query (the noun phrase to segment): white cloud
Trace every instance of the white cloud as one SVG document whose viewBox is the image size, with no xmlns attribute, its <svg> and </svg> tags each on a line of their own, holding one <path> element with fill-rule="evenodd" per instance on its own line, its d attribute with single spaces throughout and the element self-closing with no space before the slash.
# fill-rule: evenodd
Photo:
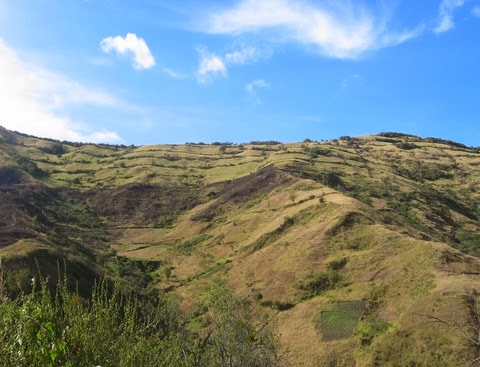
<svg viewBox="0 0 480 367">
<path fill-rule="evenodd" d="M 395 46 L 401 44 L 410 40 L 418 37 L 424 32 L 425 28 L 424 24 L 419 24 L 416 28 L 406 31 L 398 33 L 394 32 L 387 33 L 380 36 L 380 44 L 391 46 Z"/>
<path fill-rule="evenodd" d="M 467 0 L 442 0 L 442 1 L 439 7 L 438 14 L 437 24 L 433 31 L 436 33 L 441 33 L 449 31 L 455 27 L 453 16 L 454 11 L 458 8 L 463 6 Z"/>
<path fill-rule="evenodd" d="M 260 79 L 252 81 L 245 86 L 245 89 L 248 95 L 257 103 L 261 103 L 261 101 L 257 95 L 257 89 L 262 88 L 269 88 L 270 84 L 265 81 L 261 79 Z"/>
<path fill-rule="evenodd" d="M 120 36 L 112 37 L 108 37 L 102 40 L 100 44 L 102 49 L 106 53 L 115 52 L 121 55 L 130 55 L 133 59 L 133 64 L 134 68 L 139 70 L 144 69 L 150 69 L 155 65 L 155 61 L 146 43 L 143 38 L 139 38 L 134 34 L 128 33 L 124 39 Z"/>
<path fill-rule="evenodd" d="M 249 33 L 260 34 L 266 34 L 272 42 L 295 42 L 316 47 L 325 56 L 336 58 L 354 58 L 369 50 L 395 45 L 405 41 L 413 36 L 413 31 L 395 34 L 385 31 L 385 19 L 376 20 L 365 8 L 352 2 L 324 2 L 331 4 L 330 8 L 314 5 L 305 1 L 295 0 L 240 0 L 235 7 L 211 14 L 208 19 L 207 23 L 203 25 L 203 30 L 209 33 L 218 34 L 244 35 Z"/>
<path fill-rule="evenodd" d="M 212 81 L 213 78 L 217 76 L 226 76 L 228 73 L 228 65 L 242 65 L 256 62 L 262 56 L 260 51 L 253 47 L 248 46 L 244 46 L 241 48 L 225 54 L 224 56 L 209 52 L 206 47 L 202 46 L 203 47 L 197 47 L 200 57 L 197 73 L 197 80 L 201 83 L 206 83 Z"/>
<path fill-rule="evenodd" d="M 200 47 L 196 49 L 200 55 L 200 59 L 198 68 L 197 73 L 197 80 L 201 83 L 207 83 L 211 81 L 213 77 L 218 76 L 227 76 L 228 72 L 227 68 L 223 59 L 219 56 L 214 53 L 209 52 L 206 48 Z"/>
<path fill-rule="evenodd" d="M 475 5 L 477 6 L 474 6 L 472 10 L 472 14 L 477 17 L 480 17 L 480 5 Z"/>
<path fill-rule="evenodd" d="M 99 131 L 86 135 L 82 141 L 87 142 L 95 142 L 93 143 L 102 142 L 119 142 L 124 140 L 120 138 L 116 132 L 109 131 L 105 130 L 102 131 Z"/>
<path fill-rule="evenodd" d="M 239 50 L 234 51 L 225 55 L 225 62 L 233 64 L 240 64 L 240 65 L 258 61 L 259 55 L 260 57 L 258 50 L 253 47 L 244 47 Z"/>
<path fill-rule="evenodd" d="M 119 103 L 115 98 L 104 92 L 84 86 L 61 75 L 39 67 L 23 62 L 0 38 L 0 99 L 1 103 L 0 114 L 0 124 L 6 128 L 38 136 L 73 141 L 104 142 L 114 142 L 123 140 L 115 132 L 107 131 L 94 131 L 83 124 L 70 120 L 63 111 L 67 107 L 75 105 L 91 105 L 111 107 L 116 107 Z"/>
</svg>

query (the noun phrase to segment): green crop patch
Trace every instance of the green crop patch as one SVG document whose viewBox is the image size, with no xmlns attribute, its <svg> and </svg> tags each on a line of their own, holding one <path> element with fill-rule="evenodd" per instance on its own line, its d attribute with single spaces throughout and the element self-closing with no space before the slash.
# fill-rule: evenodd
<svg viewBox="0 0 480 367">
<path fill-rule="evenodd" d="M 339 302 L 333 305 L 333 309 L 326 311 L 322 311 L 320 314 L 319 326 L 322 334 L 322 341 L 331 341 L 343 339 L 351 337 L 360 319 L 366 308 L 364 302 Z"/>
</svg>

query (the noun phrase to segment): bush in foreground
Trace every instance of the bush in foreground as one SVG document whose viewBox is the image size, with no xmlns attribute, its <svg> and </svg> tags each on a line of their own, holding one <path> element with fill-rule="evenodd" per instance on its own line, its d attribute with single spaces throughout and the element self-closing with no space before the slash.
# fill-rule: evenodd
<svg viewBox="0 0 480 367">
<path fill-rule="evenodd" d="M 149 299 L 123 294 L 119 288 L 103 281 L 94 286 L 90 300 L 86 300 L 68 289 L 66 276 L 60 281 L 53 295 L 46 279 L 34 280 L 33 291 L 29 294 L 23 294 L 13 299 L 7 296 L 5 290 L 5 277 L 0 268 L 0 366 L 35 366 L 64 367 L 87 366 L 117 367 L 142 366 L 275 366 L 279 364 L 272 335 L 266 328 L 257 329 L 251 321 L 248 304 L 233 295 L 225 288 L 214 290 L 208 294 L 209 323 L 201 334 L 195 334 L 186 328 L 187 322 L 175 304 L 159 296 Z"/>
</svg>

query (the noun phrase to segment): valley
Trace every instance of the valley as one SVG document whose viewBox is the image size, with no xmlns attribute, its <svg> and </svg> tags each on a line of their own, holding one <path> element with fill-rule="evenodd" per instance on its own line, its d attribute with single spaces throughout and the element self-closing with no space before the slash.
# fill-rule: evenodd
<svg viewBox="0 0 480 367">
<path fill-rule="evenodd" d="M 0 133 L 0 256 L 10 276 L 8 286 L 13 293 L 28 291 L 30 279 L 38 270 L 55 278 L 58 260 L 64 261 L 73 286 L 77 282 L 80 293 L 86 296 L 98 277 L 118 280 L 134 292 L 155 291 L 177 300 L 183 312 L 194 320 L 201 295 L 213 284 L 223 284 L 268 318 L 280 342 L 283 358 L 293 366 L 464 366 L 478 356 L 478 348 L 461 332 L 473 337 L 478 324 L 471 300 L 478 301 L 477 292 L 480 288 L 480 150 L 447 140 L 392 133 L 295 143 L 266 142 L 133 146 L 97 145 L 54 141 L 24 135 L 1 128 Z M 457 324 L 459 328 L 432 321 L 431 316 Z"/>
</svg>

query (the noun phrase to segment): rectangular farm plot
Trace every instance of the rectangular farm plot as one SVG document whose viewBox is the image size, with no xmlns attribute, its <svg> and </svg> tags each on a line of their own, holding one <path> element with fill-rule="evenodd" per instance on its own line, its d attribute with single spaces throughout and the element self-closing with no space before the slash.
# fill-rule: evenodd
<svg viewBox="0 0 480 367">
<path fill-rule="evenodd" d="M 332 305 L 333 309 L 326 311 L 322 311 L 320 314 L 320 321 L 319 325 L 323 341 L 332 341 L 351 337 L 361 317 L 365 310 L 365 304 L 362 302 L 339 302 Z"/>
</svg>

